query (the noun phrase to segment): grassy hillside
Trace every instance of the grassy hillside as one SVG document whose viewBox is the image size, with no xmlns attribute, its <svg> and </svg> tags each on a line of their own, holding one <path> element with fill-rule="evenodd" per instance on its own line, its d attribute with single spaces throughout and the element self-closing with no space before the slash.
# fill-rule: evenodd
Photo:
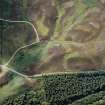
<svg viewBox="0 0 105 105">
<path fill-rule="evenodd" d="M 7 68 L 0 68 L 0 105 L 105 105 L 105 71 L 104 73 L 105 65 L 105 0 L 20 0 L 1 0 L 0 5 L 0 18 L 11 20 L 17 20 L 28 21 L 32 23 L 37 29 L 40 40 L 40 42 L 26 48 L 19 50 L 15 55 L 11 61 L 7 66 L 15 70 L 19 73 L 23 73 L 21 76 L 7 70 Z M 23 23 L 15 23 L 0 20 L 0 65 L 6 63 L 11 57 L 18 48 L 36 41 L 36 34 L 33 29 L 29 24 Z M 39 78 L 28 78 L 27 76 L 35 76 L 37 74 L 42 74 L 47 73 L 44 75 Z M 62 72 L 61 74 L 49 75 L 46 74 L 48 73 L 53 73 Z M 22 75 L 26 75 L 23 79 Z"/>
<path fill-rule="evenodd" d="M 44 65 L 42 60 L 43 65 L 48 67 L 49 63 L 51 64 L 57 60 L 61 63 L 59 64 L 54 64 L 58 70 L 60 64 L 64 65 L 64 63 L 66 67 L 62 67 L 64 69 L 61 71 L 65 71 L 65 68 L 68 69 L 75 70 L 92 69 L 96 69 L 104 67 L 104 51 L 105 53 L 104 46 L 104 8 L 104 1 L 102 0 L 99 1 L 95 0 L 65 0 L 67 1 L 61 0 L 50 1 L 46 0 L 41 1 L 33 0 L 29 1 L 25 0 L 20 1 L 10 0 L 11 1 L 6 0 L 2 0 L 1 3 L 2 5 L 0 9 L 1 11 L 0 17 L 5 19 L 22 20 L 27 20 L 31 22 L 36 26 L 41 40 L 46 40 L 49 42 L 48 43 L 45 47 L 45 51 L 43 51 L 43 58 L 40 59 L 42 59 L 47 57 L 52 59 L 48 59 Z M 14 24 L 6 22 L 0 21 L 0 31 L 1 29 L 0 36 L 1 41 L 0 48 L 4 51 L 0 51 L 2 53 L 6 56 L 1 59 L 5 58 L 4 60 L 9 57 L 8 56 L 12 55 L 15 50 L 19 47 L 29 43 L 30 42 L 35 41 L 32 29 L 32 27 L 29 27 L 27 24 L 15 23 Z M 65 41 L 69 41 L 69 45 L 64 46 L 66 45 Z M 49 68 L 53 69 L 53 65 Z M 54 59 L 56 55 L 58 58 Z M 54 40 L 52 43 L 51 39 Z M 58 41 L 61 41 L 60 44 Z M 57 43 L 53 42 L 57 41 Z M 99 16 L 99 18 L 96 17 Z M 57 50 L 57 52 L 54 51 Z"/>
<path fill-rule="evenodd" d="M 63 72 L 67 69 L 68 69 L 72 71 L 77 71 L 86 69 L 87 70 L 95 69 L 95 70 L 104 68 L 105 66 L 105 52 L 105 46 L 104 37 L 105 39 L 104 30 L 104 23 L 105 25 L 104 18 L 105 20 L 104 12 L 105 10 L 104 5 L 104 1 L 102 0 L 99 1 L 95 0 L 56 0 L 52 1 L 46 0 L 41 1 L 33 0 L 27 1 L 29 0 L 24 0 L 15 2 L 15 0 L 9 0 L 11 1 L 4 0 L 2 3 L 3 7 L 9 10 L 7 12 L 4 8 L 2 11 L 4 15 L 0 14 L 0 17 L 5 19 L 16 20 L 26 20 L 32 22 L 33 24 L 37 29 L 41 41 L 48 41 L 48 42 L 44 48 L 45 50 L 42 51 L 41 66 L 39 67 L 42 72 L 43 67 L 48 69 L 47 71 L 54 71 L 62 69 Z M 33 31 L 32 27 L 25 23 L 14 23 L 2 22 L 8 25 L 4 26 L 0 20 L 1 33 L 0 31 L 0 39 L 2 39 L 0 46 L 2 46 L 0 49 L 5 50 L 0 52 L 4 54 L 3 58 L 0 57 L 0 59 L 3 59 L 3 62 L 7 61 L 8 56 L 12 55 L 15 50 L 19 47 L 32 42 L 35 41 L 35 35 L 36 35 Z M 54 63 L 54 62 L 60 62 L 55 64 Z M 9 16 L 7 15 L 5 14 L 9 14 Z M 46 61 L 46 57 L 48 58 Z M 54 67 L 53 65 L 55 65 L 55 69 Z M 1 37 L 3 36 L 4 38 Z M 6 57 L 4 56 L 7 55 Z M 50 68 L 49 66 L 50 63 Z"/>
</svg>

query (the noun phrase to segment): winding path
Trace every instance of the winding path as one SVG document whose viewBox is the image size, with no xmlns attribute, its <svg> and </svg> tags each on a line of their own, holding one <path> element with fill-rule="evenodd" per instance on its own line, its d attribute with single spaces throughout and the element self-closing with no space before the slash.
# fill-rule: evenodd
<svg viewBox="0 0 105 105">
<path fill-rule="evenodd" d="M 33 45 L 40 42 L 39 36 L 37 30 L 33 24 L 31 22 L 27 21 L 15 21 L 3 19 L 0 19 L 2 21 L 4 21 L 12 23 L 25 23 L 30 25 L 34 30 L 36 37 L 36 42 L 34 42 L 30 44 L 23 46 L 17 49 L 13 54 L 9 60 L 6 64 L 3 64 L 7 66 L 12 60 L 17 53 L 19 51 L 25 48 Z"/>
<path fill-rule="evenodd" d="M 10 22 L 15 23 L 26 23 L 30 25 L 30 27 L 31 25 L 34 30 L 36 37 L 36 42 L 34 42 L 30 44 L 23 46 L 17 49 L 6 63 L 2 65 L 0 65 L 0 68 L 3 70 L 3 74 L 2 72 L 1 76 L 5 75 L 8 71 L 10 71 L 24 78 L 33 78 L 34 76 L 34 78 L 43 76 L 43 74 L 37 74 L 33 76 L 23 75 L 25 74 L 20 73 L 15 70 L 11 68 L 6 67 L 8 66 L 8 65 L 13 59 L 17 53 L 21 50 L 30 46 L 35 45 L 35 44 L 40 42 L 39 36 L 37 31 L 35 27 L 31 22 L 27 21 L 15 21 L 3 19 L 0 19 L 2 21 Z M 69 41 L 65 41 L 65 44 L 74 44 L 75 45 L 76 44 L 77 46 L 77 43 Z M 47 75 L 57 74 L 59 73 L 50 73 Z M 54 41 L 54 43 L 57 43 L 62 41 Z M 79 45 L 81 45 L 80 43 Z"/>
<path fill-rule="evenodd" d="M 32 79 L 33 78 L 42 77 L 44 75 L 48 76 L 46 75 L 50 76 L 48 75 L 57 75 L 66 74 L 70 74 L 73 72 L 58 72 L 50 73 L 36 74 L 32 76 L 25 75 L 21 73 L 20 73 L 15 70 L 11 68 L 7 67 L 8 65 L 13 59 L 18 52 L 19 51 L 23 49 L 31 46 L 36 44 L 37 43 L 41 42 L 40 41 L 38 33 L 35 27 L 31 22 L 25 21 L 14 21 L 10 20 L 0 19 L 0 20 L 8 22 L 19 23 L 26 23 L 30 25 L 30 27 L 31 25 L 34 30 L 36 37 L 36 42 L 34 42 L 30 44 L 23 46 L 17 49 L 10 58 L 5 64 L 1 64 L 0 67 L 3 71 L 2 75 L 1 73 L 0 76 L 0 77 L 4 75 L 6 74 L 4 73 L 7 73 L 9 71 L 14 73 L 22 77 L 27 79 L 28 78 Z M 70 41 L 63 41 L 64 42 L 63 44 L 69 44 L 79 46 L 83 46 L 84 44 L 85 43 L 81 43 Z M 55 43 L 53 44 L 62 44 L 62 42 L 62 41 L 52 41 L 53 42 Z M 90 70 L 89 72 L 91 72 Z M 77 71 L 76 73 L 78 73 Z"/>
<path fill-rule="evenodd" d="M 18 52 L 19 51 L 25 48 L 33 45 L 40 42 L 39 36 L 37 31 L 35 27 L 31 22 L 27 21 L 17 21 L 2 19 L 0 17 L 1 22 L 2 21 L 13 23 L 25 23 L 30 25 L 34 30 L 36 37 L 36 42 L 34 42 L 32 43 L 21 47 L 16 50 L 8 61 L 4 64 L 0 65 L 0 67 L 3 71 L 0 75 L 0 77 L 4 76 L 8 71 L 10 71 L 16 74 L 22 76 L 20 77 L 28 78 L 28 76 L 20 73 L 15 70 L 12 69 L 7 67 L 8 65 L 13 59 Z"/>
</svg>

